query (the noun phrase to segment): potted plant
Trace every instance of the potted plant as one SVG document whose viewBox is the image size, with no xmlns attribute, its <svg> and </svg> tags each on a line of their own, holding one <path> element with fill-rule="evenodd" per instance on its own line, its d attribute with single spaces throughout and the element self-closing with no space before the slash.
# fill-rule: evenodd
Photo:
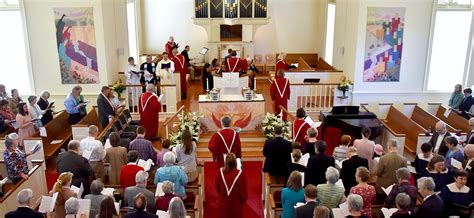
<svg viewBox="0 0 474 218">
<path fill-rule="evenodd" d="M 341 79 L 340 83 L 338 85 L 338 90 L 342 91 L 343 95 L 340 97 L 345 98 L 347 98 L 346 94 L 347 90 L 348 92 L 351 84 L 352 86 L 352 84 L 351 80 L 349 80 L 344 76 L 342 76 Z"/>
<path fill-rule="evenodd" d="M 116 83 L 112 86 L 113 91 L 117 93 L 119 100 L 121 97 L 122 92 L 125 90 L 125 87 L 122 82 L 121 79 L 118 79 Z"/>
</svg>

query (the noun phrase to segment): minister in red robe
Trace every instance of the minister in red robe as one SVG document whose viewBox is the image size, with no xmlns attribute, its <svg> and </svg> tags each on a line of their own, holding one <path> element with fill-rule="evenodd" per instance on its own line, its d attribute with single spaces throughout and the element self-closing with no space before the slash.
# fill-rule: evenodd
<svg viewBox="0 0 474 218">
<path fill-rule="evenodd" d="M 301 146 L 304 145 L 305 141 L 306 141 L 305 138 L 307 129 L 311 128 L 310 124 L 308 124 L 305 120 L 306 116 L 306 112 L 303 108 L 299 108 L 298 110 L 297 108 L 296 115 L 297 119 L 293 121 L 292 130 L 292 137 L 294 142 L 298 142 Z"/>
<path fill-rule="evenodd" d="M 178 48 L 178 45 L 174 42 L 174 38 L 175 37 L 171 36 L 170 35 L 169 40 L 165 45 L 165 51 L 171 58 L 172 54 L 173 49 Z"/>
<path fill-rule="evenodd" d="M 159 120 L 159 114 L 161 107 L 158 97 L 155 93 L 155 86 L 152 84 L 148 84 L 146 87 L 146 92 L 142 94 L 139 98 L 139 102 L 138 104 L 139 108 L 140 118 L 141 125 L 145 128 L 146 132 L 145 137 L 146 139 L 150 140 L 154 138 L 158 132 Z"/>
<path fill-rule="evenodd" d="M 236 57 L 237 55 L 236 51 L 232 51 L 231 53 L 231 57 L 227 58 L 225 63 L 226 69 L 225 73 L 226 72 L 245 72 L 248 68 L 248 63 L 246 59 L 244 59 Z"/>
<path fill-rule="evenodd" d="M 278 61 L 276 62 L 275 71 L 276 72 L 277 72 L 281 69 L 285 72 L 289 71 L 290 70 L 290 66 L 286 61 L 286 54 L 282 52 L 283 53 L 280 53 L 278 57 Z M 275 75 L 275 78 L 279 76 L 277 75 Z"/>
<path fill-rule="evenodd" d="M 281 106 L 287 110 L 288 100 L 290 97 L 290 84 L 288 79 L 284 78 L 284 71 L 280 69 L 277 73 L 279 77 L 275 77 L 275 78 L 271 86 L 271 90 L 270 91 L 271 97 L 275 102 L 275 113 L 280 115 L 281 111 L 280 107 Z M 282 113 L 282 118 L 285 122 L 287 119 L 287 115 L 286 113 Z"/>
<path fill-rule="evenodd" d="M 220 168 L 215 182 L 216 186 L 216 190 L 218 194 L 218 201 L 219 207 L 218 211 L 219 217 L 232 218 L 243 218 L 243 208 L 246 203 L 248 195 L 247 186 L 247 180 L 245 175 L 241 170 L 237 169 L 237 163 L 235 154 L 231 153 L 227 156 L 224 168 Z"/>
<path fill-rule="evenodd" d="M 238 157 L 236 158 L 241 158 L 241 144 L 239 134 L 232 129 L 230 129 L 231 119 L 230 117 L 223 117 L 221 121 L 222 123 L 223 129 L 212 136 L 209 142 L 208 148 L 211 152 L 213 157 L 213 161 L 218 163 L 219 168 L 220 167 L 224 166 L 224 154 L 233 153 Z"/>
<path fill-rule="evenodd" d="M 171 58 L 171 59 L 174 63 L 175 73 L 177 70 L 180 74 L 180 81 L 181 95 L 182 99 L 185 99 L 186 98 L 187 90 L 186 75 L 188 72 L 188 66 L 185 58 L 183 55 L 179 54 L 177 49 L 173 49 L 173 55 Z"/>
</svg>

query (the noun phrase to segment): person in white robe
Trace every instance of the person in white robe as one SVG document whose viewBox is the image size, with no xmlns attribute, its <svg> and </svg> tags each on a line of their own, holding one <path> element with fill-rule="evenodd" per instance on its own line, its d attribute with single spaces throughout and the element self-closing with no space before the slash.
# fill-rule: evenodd
<svg viewBox="0 0 474 218">
<path fill-rule="evenodd" d="M 126 78 L 126 84 L 129 85 L 141 85 L 140 79 L 141 75 L 141 73 L 139 67 L 135 64 L 133 56 L 128 58 L 128 63 L 129 63 L 126 68 L 124 73 Z M 136 111 L 138 106 L 138 97 L 140 96 L 141 92 L 141 88 L 137 86 L 138 87 L 127 87 L 127 89 L 129 100 L 130 110 L 132 111 Z"/>
</svg>

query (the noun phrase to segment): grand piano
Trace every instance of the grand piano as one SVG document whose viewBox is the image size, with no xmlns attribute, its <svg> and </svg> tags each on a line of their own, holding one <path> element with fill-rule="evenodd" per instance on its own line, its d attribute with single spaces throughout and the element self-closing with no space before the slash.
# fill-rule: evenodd
<svg viewBox="0 0 474 218">
<path fill-rule="evenodd" d="M 366 111 L 360 111 L 359 106 L 334 106 L 331 112 L 321 112 L 319 120 L 322 121 L 321 128 L 322 134 L 324 137 L 325 129 L 331 127 L 337 128 L 341 130 L 341 134 L 345 134 L 349 135 L 353 138 L 361 138 L 361 134 L 362 128 L 366 127 L 371 129 L 371 135 L 369 139 L 373 140 L 381 134 L 383 125 L 381 121 L 377 117 L 374 113 Z"/>
</svg>

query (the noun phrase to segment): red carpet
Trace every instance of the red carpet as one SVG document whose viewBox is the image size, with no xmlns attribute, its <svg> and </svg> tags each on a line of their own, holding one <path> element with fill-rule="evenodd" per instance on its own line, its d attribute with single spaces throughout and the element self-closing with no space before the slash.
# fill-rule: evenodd
<svg viewBox="0 0 474 218">
<path fill-rule="evenodd" d="M 52 190 L 53 187 L 55 182 L 56 182 L 59 176 L 60 175 L 56 172 L 46 172 L 45 175 L 46 175 L 46 179 L 48 191 Z"/>
<path fill-rule="evenodd" d="M 245 218 L 263 218 L 263 208 L 261 196 L 262 194 L 262 161 L 248 161 L 243 163 L 244 172 L 248 181 L 248 198 L 247 203 L 243 210 L 243 214 Z M 215 187 L 214 181 L 215 181 L 218 171 L 215 163 L 211 162 L 205 162 L 204 168 L 205 176 L 204 180 L 205 182 L 204 186 L 205 190 L 204 190 L 206 198 L 204 204 L 204 218 L 218 218 L 217 211 L 219 202 L 217 200 L 217 193 L 214 187 Z"/>
</svg>

